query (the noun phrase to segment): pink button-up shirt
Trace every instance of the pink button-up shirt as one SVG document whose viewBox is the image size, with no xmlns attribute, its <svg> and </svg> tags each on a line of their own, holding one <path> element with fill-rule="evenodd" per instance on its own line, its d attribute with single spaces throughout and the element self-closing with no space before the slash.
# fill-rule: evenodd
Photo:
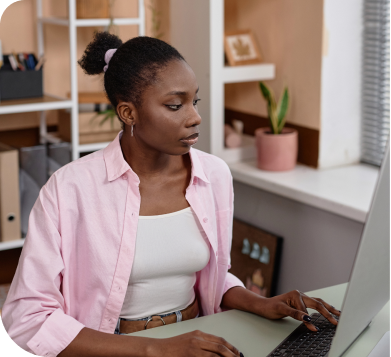
<svg viewBox="0 0 391 357">
<path fill-rule="evenodd" d="M 84 326 L 107 333 L 114 333 L 127 288 L 134 258 L 136 237 L 140 203 L 139 178 L 124 159 L 120 145 L 122 130 L 106 148 L 74 161 L 55 172 L 43 187 L 30 214 L 28 232 L 17 270 L 2 312 L 2 319 L 9 336 L 23 349 L 41 356 L 56 356 L 73 340 Z M 220 304 L 226 291 L 235 286 L 244 286 L 239 279 L 227 272 L 230 267 L 230 253 L 232 237 L 233 202 L 232 176 L 225 162 L 215 156 L 190 148 L 190 155 L 192 166 L 190 183 L 186 191 L 186 198 L 196 214 L 205 232 L 207 243 L 210 248 L 210 260 L 206 267 L 197 273 L 195 291 L 200 303 L 201 315 L 210 315 L 221 311 Z"/>
</svg>

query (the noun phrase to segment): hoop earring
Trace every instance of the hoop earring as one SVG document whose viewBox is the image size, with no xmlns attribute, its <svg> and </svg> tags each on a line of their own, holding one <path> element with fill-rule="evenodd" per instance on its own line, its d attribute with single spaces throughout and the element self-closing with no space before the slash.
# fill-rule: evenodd
<svg viewBox="0 0 391 357">
<path fill-rule="evenodd" d="M 131 136 L 133 136 L 133 125 L 132 123 L 131 130 Z"/>
</svg>

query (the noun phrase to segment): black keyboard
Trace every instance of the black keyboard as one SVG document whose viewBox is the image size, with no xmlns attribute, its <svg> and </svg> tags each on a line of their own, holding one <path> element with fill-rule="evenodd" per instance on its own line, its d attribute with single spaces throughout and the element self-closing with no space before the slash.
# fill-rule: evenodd
<svg viewBox="0 0 391 357">
<path fill-rule="evenodd" d="M 332 339 L 336 330 L 336 326 L 331 323 L 319 313 L 310 314 L 312 320 L 311 323 L 318 327 L 321 331 L 317 332 L 311 332 L 303 323 L 299 326 L 278 346 L 266 357 L 296 357 L 300 356 L 313 357 L 325 357 L 330 349 Z M 338 320 L 338 316 L 333 315 L 336 320 Z"/>
</svg>

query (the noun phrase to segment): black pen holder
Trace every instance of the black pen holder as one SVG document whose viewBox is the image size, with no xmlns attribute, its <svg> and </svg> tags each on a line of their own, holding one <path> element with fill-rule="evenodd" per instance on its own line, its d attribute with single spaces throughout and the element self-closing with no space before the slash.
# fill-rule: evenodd
<svg viewBox="0 0 391 357">
<path fill-rule="evenodd" d="M 0 69 L 0 101 L 5 100 L 28 98 L 39 97 L 43 97 L 43 74 L 42 72 L 43 66 L 37 71 L 33 69 L 31 70 L 26 69 L 25 71 L 18 70 L 16 71 L 13 70 L 8 58 L 8 55 L 3 55 L 4 64 Z"/>
</svg>

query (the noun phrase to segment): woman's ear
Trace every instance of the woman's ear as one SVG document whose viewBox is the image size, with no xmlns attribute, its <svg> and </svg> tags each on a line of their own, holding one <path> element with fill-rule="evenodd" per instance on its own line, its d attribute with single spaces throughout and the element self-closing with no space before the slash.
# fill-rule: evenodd
<svg viewBox="0 0 391 357">
<path fill-rule="evenodd" d="M 131 102 L 126 102 L 120 101 L 117 106 L 117 112 L 120 120 L 126 125 L 131 126 L 136 124 L 137 118 L 137 110 L 133 103 Z"/>
</svg>

